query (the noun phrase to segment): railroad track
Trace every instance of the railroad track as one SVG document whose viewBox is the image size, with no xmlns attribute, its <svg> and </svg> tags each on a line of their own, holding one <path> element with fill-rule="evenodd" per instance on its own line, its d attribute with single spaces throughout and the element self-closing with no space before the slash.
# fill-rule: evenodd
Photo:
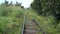
<svg viewBox="0 0 60 34">
<path fill-rule="evenodd" d="M 37 34 L 36 27 L 35 28 L 36 24 L 33 22 L 35 21 L 29 20 L 28 21 L 25 26 L 24 34 Z"/>
<path fill-rule="evenodd" d="M 35 30 L 36 26 L 35 28 L 36 25 L 33 20 L 28 20 L 26 23 L 26 17 L 24 17 L 23 28 L 22 30 L 22 34 L 37 34 L 37 31 Z"/>
<path fill-rule="evenodd" d="M 26 22 L 26 16 L 24 16 L 23 26 L 22 33 L 23 34 L 37 34 L 36 27 L 35 28 L 36 25 L 33 20 L 28 19 Z"/>
<path fill-rule="evenodd" d="M 40 27 L 37 22 L 33 19 L 31 21 L 30 17 L 27 21 L 26 16 L 24 16 L 23 26 L 22 33 L 23 34 L 37 34 L 39 30 L 37 31 L 35 26 L 39 27 L 41 31 L 39 31 L 43 33 L 41 34 L 46 34 L 46 32 L 42 30 L 44 29 Z"/>
</svg>

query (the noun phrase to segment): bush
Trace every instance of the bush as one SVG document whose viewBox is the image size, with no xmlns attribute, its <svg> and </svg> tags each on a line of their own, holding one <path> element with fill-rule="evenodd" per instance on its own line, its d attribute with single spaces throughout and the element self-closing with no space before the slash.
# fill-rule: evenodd
<svg viewBox="0 0 60 34">
<path fill-rule="evenodd" d="M 22 33 L 22 29 L 23 19 L 24 14 L 22 13 L 24 13 L 24 9 L 23 9 L 19 7 L 15 6 L 3 7 L 4 6 L 0 7 L 0 34 L 21 34 Z"/>
</svg>

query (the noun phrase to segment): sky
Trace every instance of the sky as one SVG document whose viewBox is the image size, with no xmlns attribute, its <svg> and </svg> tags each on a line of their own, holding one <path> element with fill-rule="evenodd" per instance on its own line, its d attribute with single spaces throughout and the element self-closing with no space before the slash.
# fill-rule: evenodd
<svg viewBox="0 0 60 34">
<path fill-rule="evenodd" d="M 13 1 L 11 2 L 16 3 L 16 1 L 23 4 L 21 5 L 24 6 L 26 8 L 30 7 L 31 2 L 33 2 L 33 0 L 11 0 L 7 0 L 10 4 L 10 1 Z M 0 4 L 4 2 L 5 0 L 0 0 Z"/>
</svg>

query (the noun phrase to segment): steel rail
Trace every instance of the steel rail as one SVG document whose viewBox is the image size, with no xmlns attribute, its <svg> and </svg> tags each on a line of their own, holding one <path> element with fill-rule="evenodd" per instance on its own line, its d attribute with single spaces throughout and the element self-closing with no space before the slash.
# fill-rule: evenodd
<svg viewBox="0 0 60 34">
<path fill-rule="evenodd" d="M 43 31 L 43 27 L 42 29 L 37 22 L 33 19 L 32 21 L 34 21 L 34 22 L 37 26 L 38 27 L 41 29 L 38 31 Z M 45 30 L 43 33 L 44 34 L 46 34 Z"/>
<path fill-rule="evenodd" d="M 26 21 L 26 16 L 24 16 L 24 18 L 22 30 L 22 34 L 24 34 L 25 25 Z"/>
</svg>

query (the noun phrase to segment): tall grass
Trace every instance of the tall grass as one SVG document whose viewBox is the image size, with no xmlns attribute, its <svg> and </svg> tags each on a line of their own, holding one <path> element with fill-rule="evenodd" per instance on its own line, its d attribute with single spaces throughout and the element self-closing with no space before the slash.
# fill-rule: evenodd
<svg viewBox="0 0 60 34">
<path fill-rule="evenodd" d="M 4 6 L 0 7 L 0 34 L 21 34 L 22 30 L 22 26 L 24 14 L 25 10 L 20 7 L 15 6 L 3 7 Z"/>
<path fill-rule="evenodd" d="M 11 6 L 7 7 L 4 6 L 0 7 L 0 34 L 21 34 L 22 30 L 22 27 L 24 15 L 25 15 L 28 17 L 26 18 L 28 22 L 28 19 L 33 19 L 39 24 L 40 28 L 38 27 L 35 29 L 39 31 L 37 34 L 42 34 L 41 30 L 40 32 L 39 30 L 42 28 L 46 33 L 47 34 L 60 34 L 60 23 L 59 25 L 58 23 L 57 28 L 53 28 L 56 26 L 55 22 L 56 24 L 56 21 L 54 17 L 50 15 L 50 16 L 47 17 L 39 15 L 32 9 L 31 8 L 28 10 L 23 9 L 20 7 L 15 6 Z"/>
<path fill-rule="evenodd" d="M 46 31 L 46 34 L 59 34 L 60 32 L 60 28 L 59 30 L 60 26 L 58 24 L 56 29 L 55 27 L 56 25 L 56 21 L 55 17 L 51 16 L 51 15 L 46 17 L 44 16 L 38 15 L 34 10 L 30 9 L 28 10 L 29 12 L 28 13 L 28 17 L 31 19 L 33 19 L 39 24 L 40 28 L 39 27 L 35 27 L 37 28 L 35 29 L 39 31 L 37 34 L 43 34 L 41 30 L 40 32 L 39 30 L 42 28 L 45 33 Z"/>
</svg>

